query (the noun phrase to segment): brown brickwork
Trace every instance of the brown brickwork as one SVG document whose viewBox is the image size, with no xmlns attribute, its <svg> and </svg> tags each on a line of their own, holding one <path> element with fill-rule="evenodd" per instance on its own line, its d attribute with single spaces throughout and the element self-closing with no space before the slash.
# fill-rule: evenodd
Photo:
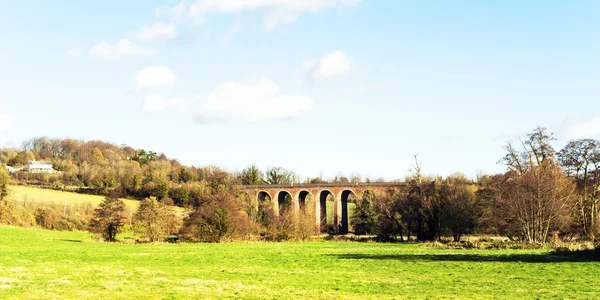
<svg viewBox="0 0 600 300">
<path fill-rule="evenodd" d="M 315 217 L 315 222 L 318 227 L 322 225 L 322 216 L 325 210 L 322 206 L 330 192 L 334 199 L 333 213 L 334 211 L 333 222 L 335 233 L 343 234 L 348 233 L 348 197 L 353 194 L 357 198 L 362 197 L 363 192 L 369 190 L 376 192 L 385 192 L 402 188 L 405 183 L 393 183 L 372 183 L 320 184 L 280 185 L 250 185 L 241 187 L 251 196 L 258 198 L 260 193 L 265 193 L 270 196 L 275 214 L 279 213 L 279 203 L 286 193 L 290 193 L 292 200 L 292 208 L 295 214 L 299 214 L 301 204 L 304 203 L 307 196 L 311 195 L 313 199 L 313 203 L 311 209 Z"/>
</svg>

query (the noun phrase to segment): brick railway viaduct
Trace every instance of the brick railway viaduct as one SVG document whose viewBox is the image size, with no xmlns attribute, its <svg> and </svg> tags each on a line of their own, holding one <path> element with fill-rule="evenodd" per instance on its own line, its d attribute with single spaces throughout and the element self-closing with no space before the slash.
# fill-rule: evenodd
<svg viewBox="0 0 600 300">
<path fill-rule="evenodd" d="M 360 198 L 365 191 L 384 192 L 401 189 L 406 184 L 399 182 L 378 182 L 374 183 L 339 183 L 305 184 L 267 185 L 246 185 L 241 187 L 250 197 L 254 197 L 259 201 L 271 200 L 274 212 L 278 215 L 286 202 L 286 198 L 291 200 L 291 208 L 296 216 L 299 214 L 300 210 L 310 209 L 315 217 L 315 225 L 320 226 L 326 225 L 327 219 L 327 198 L 330 194 L 334 198 L 333 207 L 333 225 L 335 233 L 344 234 L 348 233 L 348 201 L 351 196 Z M 305 205 L 309 194 L 312 198 L 312 208 Z"/>
</svg>

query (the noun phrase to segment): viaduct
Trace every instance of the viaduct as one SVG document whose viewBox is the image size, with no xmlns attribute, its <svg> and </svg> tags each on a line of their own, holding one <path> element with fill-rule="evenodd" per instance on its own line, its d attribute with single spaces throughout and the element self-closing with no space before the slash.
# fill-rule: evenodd
<svg viewBox="0 0 600 300">
<path fill-rule="evenodd" d="M 330 194 L 334 198 L 333 207 L 333 225 L 335 233 L 344 234 L 348 233 L 348 201 L 351 196 L 360 198 L 365 191 L 382 192 L 386 192 L 399 189 L 406 184 L 399 182 L 377 182 L 373 183 L 339 183 L 305 184 L 267 185 L 246 185 L 241 187 L 250 197 L 254 197 L 259 201 L 265 201 L 270 200 L 275 213 L 279 214 L 286 204 L 289 205 L 289 199 L 291 199 L 291 208 L 297 216 L 301 210 L 306 212 L 309 208 L 315 218 L 315 224 L 318 226 L 324 226 L 327 222 L 327 198 Z M 312 207 L 307 207 L 306 204 L 308 195 L 312 197 Z"/>
</svg>

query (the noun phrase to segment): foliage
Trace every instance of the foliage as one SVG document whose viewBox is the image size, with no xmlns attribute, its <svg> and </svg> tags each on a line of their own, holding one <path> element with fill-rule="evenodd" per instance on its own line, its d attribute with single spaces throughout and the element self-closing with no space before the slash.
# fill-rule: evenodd
<svg viewBox="0 0 600 300">
<path fill-rule="evenodd" d="M 251 165 L 251 166 L 241 172 L 240 176 L 240 180 L 242 184 L 249 185 L 256 185 L 265 184 L 264 177 L 264 176 L 257 166 L 253 165 Z"/>
<path fill-rule="evenodd" d="M 371 191 L 365 191 L 361 198 L 357 199 L 355 208 L 354 213 L 350 218 L 350 223 L 354 230 L 354 234 L 361 235 L 365 234 L 370 235 L 374 233 L 374 229 L 377 219 L 375 208 L 375 194 Z"/>
<path fill-rule="evenodd" d="M 117 193 L 111 193 L 105 197 L 105 198 L 95 210 L 93 216 L 90 221 L 90 231 L 92 232 L 101 234 L 104 240 L 110 242 L 116 242 L 116 235 L 121 231 L 121 227 L 125 221 L 122 215 L 125 209 L 125 205 L 123 201 L 119 199 Z"/>
<path fill-rule="evenodd" d="M 577 200 L 573 209 L 575 219 L 574 225 L 581 235 L 593 240 L 600 232 L 595 229 L 597 226 L 596 220 L 600 214 L 600 206 L 598 203 L 600 196 L 600 141 L 591 139 L 571 140 L 558 154 L 558 159 L 561 165 L 569 176 L 573 178 L 576 182 L 578 191 Z"/>
<path fill-rule="evenodd" d="M 233 194 L 224 192 L 220 192 L 206 197 L 202 203 L 184 219 L 183 226 L 180 233 L 181 239 L 192 241 L 216 242 L 235 237 L 242 237 L 258 233 L 258 229 L 248 216 L 239 202 Z"/>
<path fill-rule="evenodd" d="M 266 180 L 265 178 L 266 183 L 275 185 L 276 184 L 288 184 L 297 182 L 297 176 L 292 172 L 280 167 L 273 167 L 266 172 Z"/>
<path fill-rule="evenodd" d="M 456 175 L 446 178 L 443 185 L 445 200 L 442 216 L 444 226 L 452 231 L 453 239 L 456 243 L 461 240 L 462 235 L 472 232 L 476 226 L 477 219 L 479 215 L 476 199 L 472 186 L 468 179 L 462 175 Z"/>
<path fill-rule="evenodd" d="M 146 239 L 151 242 L 164 240 L 168 234 L 175 234 L 179 231 L 180 223 L 179 219 L 172 209 L 163 203 L 158 201 L 153 197 L 144 199 L 140 203 L 140 205 L 134 216 L 133 221 L 134 226 L 133 228 L 135 233 L 143 234 Z"/>
<path fill-rule="evenodd" d="M 575 185 L 558 166 L 555 157 L 555 152 L 550 143 L 553 139 L 552 134 L 548 134 L 545 128 L 539 127 L 528 135 L 528 139 L 523 143 L 523 150 L 520 154 L 509 145 L 506 149 L 508 153 L 504 160 L 511 172 L 503 188 L 502 197 L 503 211 L 498 212 L 504 214 L 510 221 L 512 233 L 528 243 L 546 243 L 550 230 L 559 230 L 569 223 L 568 219 L 575 195 Z"/>
<path fill-rule="evenodd" d="M 2 201 L 8 194 L 8 186 L 10 179 L 8 173 L 2 164 L 0 164 L 0 201 Z"/>
<path fill-rule="evenodd" d="M 575 196 L 575 187 L 573 183 L 562 171 L 558 166 L 533 166 L 524 174 L 511 178 L 512 180 L 506 183 L 506 187 L 503 193 L 505 213 L 507 217 L 512 216 L 511 222 L 514 226 L 513 232 L 523 240 L 530 243 L 544 243 L 548 238 L 548 234 L 553 230 L 560 230 L 562 226 L 568 223 L 569 212 Z"/>
</svg>

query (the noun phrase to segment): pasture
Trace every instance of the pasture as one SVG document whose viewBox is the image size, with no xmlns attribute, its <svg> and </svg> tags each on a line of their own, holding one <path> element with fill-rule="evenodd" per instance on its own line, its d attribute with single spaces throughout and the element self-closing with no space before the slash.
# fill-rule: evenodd
<svg viewBox="0 0 600 300">
<path fill-rule="evenodd" d="M 501 298 L 525 299 L 546 298 L 600 298 L 600 262 L 597 257 L 567 255 L 563 256 L 549 255 L 546 250 L 452 250 L 430 249 L 414 244 L 386 244 L 346 242 L 329 242 L 190 244 L 137 244 L 96 242 L 88 232 L 64 232 L 4 226 L 0 231 L 0 299 L 39 298 L 104 299 L 109 298 L 142 299 L 242 298 L 322 298 L 353 299 L 426 298 L 490 299 Z"/>
<path fill-rule="evenodd" d="M 27 201 L 31 202 L 55 204 L 61 204 L 73 205 L 88 204 L 96 206 L 106 197 L 97 195 L 79 194 L 79 193 L 37 188 L 25 186 L 14 185 L 9 187 L 9 197 L 14 200 L 21 202 L 25 202 Z M 135 200 L 123 199 L 127 207 L 135 210 L 139 205 L 139 201 Z"/>
</svg>

